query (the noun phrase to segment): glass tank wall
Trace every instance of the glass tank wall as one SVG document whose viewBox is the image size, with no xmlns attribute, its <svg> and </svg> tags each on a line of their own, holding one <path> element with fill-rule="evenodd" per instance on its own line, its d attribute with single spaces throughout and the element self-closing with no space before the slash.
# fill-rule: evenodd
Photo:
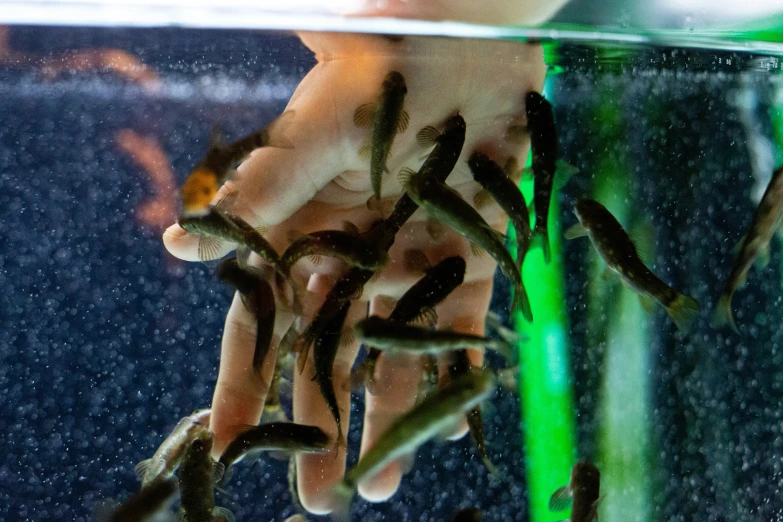
<svg viewBox="0 0 783 522">
<path fill-rule="evenodd" d="M 232 331 L 227 316 L 235 292 L 216 277 L 216 262 L 190 248 L 191 263 L 171 255 L 160 237 L 182 214 L 181 188 L 219 133 L 226 144 L 253 133 L 294 107 L 295 125 L 290 172 L 264 175 L 278 153 L 254 152 L 232 181 L 269 207 L 302 204 L 291 226 L 260 231 L 282 253 L 298 233 L 341 227 L 349 219 L 363 232 L 392 212 L 390 205 L 369 209 L 371 156 L 357 151 L 371 133 L 352 124 L 360 95 L 380 88 L 386 68 L 370 88 L 365 80 L 382 50 L 395 49 L 406 68 L 410 125 L 392 150 L 383 189 L 395 202 L 404 192 L 396 172 L 407 166 L 417 171 L 430 151 L 415 144 L 415 133 L 458 112 L 465 119 L 467 138 L 449 182 L 505 232 L 505 247 L 517 258 L 516 230 L 493 204 L 480 206 L 467 160 L 475 149 L 503 160 L 522 150 L 516 169 L 505 169 L 525 197 L 534 225 L 534 166 L 528 138 L 535 130 L 523 108 L 526 91 L 540 91 L 552 105 L 557 132 L 557 162 L 549 220 L 550 261 L 545 260 L 540 240 L 534 240 L 520 273 L 532 306 L 532 323 L 511 305 L 518 294 L 490 255 L 472 250 L 466 240 L 440 240 L 445 228 L 421 209 L 394 242 L 388 274 L 368 282 L 370 292 L 399 296 L 421 276 L 405 275 L 403 245 L 421 245 L 432 264 L 454 254 L 467 259 L 466 290 L 439 304 L 437 326 L 481 333 L 487 312 L 514 332 L 487 330 L 493 339 L 510 339 L 519 355 L 507 359 L 488 349 L 483 362 L 498 387 L 480 406 L 490 472 L 470 435 L 452 441 L 453 422 L 404 458 L 399 489 L 385 502 L 369 502 L 366 489 L 353 497 L 351 520 L 450 520 L 463 508 L 476 508 L 486 520 L 556 521 L 570 515 L 549 510 L 550 496 L 569 481 L 574 463 L 587 459 L 600 469 L 600 500 L 595 506 L 600 521 L 778 520 L 783 512 L 783 358 L 780 302 L 783 262 L 777 233 L 737 289 L 731 305 L 737 330 L 713 324 L 714 310 L 773 174 L 783 163 L 783 91 L 779 23 L 774 7 L 745 17 L 696 5 L 684 14 L 663 5 L 656 15 L 605 2 L 594 13 L 573 2 L 540 27 L 467 26 L 370 19 L 368 33 L 417 33 L 384 35 L 361 33 L 359 18 L 338 18 L 350 35 L 283 32 L 251 15 L 233 28 L 193 28 L 210 24 L 160 16 L 154 26 L 176 22 L 191 28 L 141 27 L 132 3 L 115 27 L 83 27 L 76 18 L 60 22 L 36 13 L 37 3 L 0 13 L 0 30 L 0 384 L 0 425 L 5 441 L 0 476 L 0 518 L 7 520 L 97 520 L 140 489 L 133 467 L 153 454 L 181 418 L 210 405 Z M 572 237 L 579 197 L 601 202 L 633 240 L 639 259 L 669 286 L 699 301 L 700 309 L 688 331 L 680 331 L 661 305 L 611 271 L 589 238 Z M 231 511 L 238 521 L 284 520 L 300 511 L 310 520 L 329 519 L 322 508 L 307 514 L 291 494 L 288 455 L 277 453 L 234 465 L 231 480 L 215 491 L 215 504 Z M 341 386 L 348 470 L 358 463 L 363 432 L 379 400 L 343 368 Z M 293 388 L 316 385 L 294 366 L 282 372 L 280 413 L 263 418 L 309 420 L 334 437 L 334 421 L 325 404 L 306 402 Z M 318 284 L 338 285 L 347 265 L 305 260 L 298 276 L 307 309 Z M 401 369 L 388 382 L 406 390 L 396 415 L 424 401 L 424 385 Z M 312 29 L 329 14 L 303 6 L 299 14 L 269 14 L 290 29 Z M 366 69 L 358 62 L 314 77 L 315 65 L 352 52 L 368 57 Z M 350 322 L 366 316 L 368 296 L 351 295 Z M 317 89 L 328 89 L 327 104 L 300 102 Z M 446 389 L 448 367 L 441 361 L 441 388 L 430 386 L 429 397 Z M 766 211 L 773 232 L 777 197 Z M 371 302 L 368 313 L 384 314 L 380 301 Z M 620 249 L 613 234 L 602 253 Z M 317 182 L 330 168 L 336 180 Z M 631 271 L 624 257 L 613 267 Z M 312 171 L 312 186 L 299 174 Z M 410 163 L 392 160 L 404 152 Z M 302 417 L 305 408 L 323 411 Z"/>
</svg>

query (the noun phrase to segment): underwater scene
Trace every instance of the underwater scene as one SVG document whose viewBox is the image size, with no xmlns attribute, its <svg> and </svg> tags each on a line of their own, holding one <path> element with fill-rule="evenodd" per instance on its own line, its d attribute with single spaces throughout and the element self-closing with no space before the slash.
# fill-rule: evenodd
<svg viewBox="0 0 783 522">
<path fill-rule="evenodd" d="M 783 521 L 783 258 L 779 233 L 783 215 L 783 45 L 616 39 L 535 32 L 516 37 L 480 38 L 406 32 L 93 27 L 0 24 L 0 429 L 5 457 L 0 460 L 0 520 L 373 521 Z M 758 32 L 769 42 L 783 36 Z"/>
</svg>

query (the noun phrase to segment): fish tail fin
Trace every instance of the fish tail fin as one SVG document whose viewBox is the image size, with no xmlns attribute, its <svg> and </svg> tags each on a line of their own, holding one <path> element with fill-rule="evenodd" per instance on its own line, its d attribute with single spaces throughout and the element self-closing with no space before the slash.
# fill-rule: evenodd
<svg viewBox="0 0 783 522">
<path fill-rule="evenodd" d="M 513 311 L 520 311 L 528 322 L 532 322 L 533 318 L 532 309 L 524 284 L 521 282 L 515 286 Z"/>
<path fill-rule="evenodd" d="M 666 307 L 666 311 L 675 323 L 678 329 L 685 334 L 688 331 L 701 307 L 697 300 L 683 294 L 677 294 L 676 298 Z"/>
<path fill-rule="evenodd" d="M 738 329 L 733 318 L 731 307 L 731 302 L 733 293 L 723 293 L 720 297 L 717 305 L 713 313 L 711 323 L 713 327 L 718 328 L 727 325 L 736 333 L 739 333 Z"/>
<path fill-rule="evenodd" d="M 333 489 L 333 498 L 334 500 L 332 516 L 335 521 L 340 522 L 350 522 L 350 510 L 353 494 L 354 496 L 354 487 L 343 479 L 335 485 Z"/>
<path fill-rule="evenodd" d="M 536 226 L 533 233 L 529 248 L 533 248 L 535 246 L 541 246 L 544 260 L 547 265 L 551 260 L 551 250 L 549 238 L 547 231 L 547 229 Z"/>
</svg>

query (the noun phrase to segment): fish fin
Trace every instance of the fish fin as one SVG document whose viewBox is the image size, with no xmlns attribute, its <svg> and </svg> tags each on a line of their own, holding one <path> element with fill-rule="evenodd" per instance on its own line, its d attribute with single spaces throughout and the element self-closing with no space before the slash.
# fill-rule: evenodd
<svg viewBox="0 0 783 522">
<path fill-rule="evenodd" d="M 480 246 L 475 243 L 471 242 L 470 243 L 470 250 L 474 257 L 481 257 L 485 255 L 486 251 Z"/>
<path fill-rule="evenodd" d="M 424 148 L 428 148 L 433 146 L 442 133 L 432 126 L 426 126 L 419 131 L 416 135 L 416 142 L 419 147 Z"/>
<path fill-rule="evenodd" d="M 549 499 L 548 508 L 551 511 L 562 511 L 570 508 L 573 500 L 573 493 L 569 485 L 561 487 L 554 492 Z"/>
<path fill-rule="evenodd" d="M 587 236 L 588 232 L 581 222 L 577 222 L 577 223 L 568 228 L 564 233 L 564 237 L 568 240 L 576 239 L 577 238 Z"/>
<path fill-rule="evenodd" d="M 223 242 L 221 239 L 213 236 L 208 236 L 202 235 L 199 239 L 197 252 L 199 260 L 203 262 L 213 260 L 218 257 L 218 253 Z"/>
<path fill-rule="evenodd" d="M 358 156 L 363 160 L 369 160 L 371 156 L 371 144 L 367 143 L 362 146 L 358 151 Z"/>
<path fill-rule="evenodd" d="M 721 295 L 712 317 L 711 324 L 714 328 L 718 328 L 727 325 L 736 333 L 739 334 L 739 331 L 735 323 L 731 309 L 731 305 L 732 293 L 725 293 Z"/>
<path fill-rule="evenodd" d="M 678 294 L 674 301 L 667 306 L 666 310 L 675 323 L 677 328 L 682 332 L 686 334 L 700 310 L 700 306 L 697 300 L 683 294 Z"/>
<path fill-rule="evenodd" d="M 499 316 L 493 312 L 486 315 L 486 325 L 492 329 L 503 339 L 509 343 L 515 344 L 526 340 L 527 338 L 510 328 L 506 326 L 501 322 Z"/>
<path fill-rule="evenodd" d="M 344 231 L 350 234 L 357 235 L 357 236 L 360 234 L 358 226 L 352 222 L 345 219 L 342 223 L 342 227 Z"/>
<path fill-rule="evenodd" d="M 333 506 L 332 516 L 336 522 L 350 522 L 350 511 L 351 503 L 354 493 L 354 488 L 344 480 L 342 480 L 335 485 L 332 492 Z"/>
<path fill-rule="evenodd" d="M 369 103 L 358 106 L 353 115 L 353 121 L 356 126 L 360 128 L 368 128 L 372 125 L 375 109 L 375 103 Z"/>
<path fill-rule="evenodd" d="M 212 473 L 213 483 L 219 483 L 225 471 L 225 465 L 217 460 L 212 463 Z"/>
<path fill-rule="evenodd" d="M 520 366 L 516 365 L 511 367 L 496 370 L 496 378 L 498 383 L 504 388 L 513 393 L 519 393 L 519 384 Z"/>
<path fill-rule="evenodd" d="M 769 264 L 770 258 L 770 247 L 768 242 L 760 252 L 756 262 L 756 266 L 763 269 Z"/>
<path fill-rule="evenodd" d="M 349 297 L 349 300 L 357 300 L 361 298 L 363 294 L 364 289 L 363 286 L 358 287 L 354 292 L 353 291 Z"/>
<path fill-rule="evenodd" d="M 511 125 L 507 127 L 504 138 L 506 142 L 514 144 L 524 144 L 529 137 L 529 131 L 526 125 Z"/>
<path fill-rule="evenodd" d="M 320 266 L 322 262 L 322 257 L 319 255 L 311 255 L 307 258 L 316 266 Z"/>
<path fill-rule="evenodd" d="M 340 345 L 341 347 L 345 347 L 349 346 L 355 342 L 355 335 L 353 330 L 350 326 L 346 326 L 341 332 Z"/>
<path fill-rule="evenodd" d="M 151 458 L 142 461 L 137 464 L 134 469 L 136 476 L 140 481 L 144 482 L 145 477 L 153 463 L 153 459 Z"/>
<path fill-rule="evenodd" d="M 437 242 L 442 238 L 446 230 L 446 226 L 439 220 L 430 216 L 428 216 L 425 223 L 425 227 L 426 231 L 431 239 Z"/>
<path fill-rule="evenodd" d="M 655 309 L 656 302 L 653 298 L 648 295 L 644 294 L 638 294 L 639 301 L 641 305 L 645 312 L 649 313 L 653 313 Z"/>
<path fill-rule="evenodd" d="M 224 211 L 232 207 L 239 195 L 239 192 L 235 189 L 228 189 L 213 207 L 215 209 Z"/>
<path fill-rule="evenodd" d="M 212 511 L 213 522 L 217 522 L 221 520 L 224 522 L 235 522 L 235 517 L 231 511 L 226 508 L 222 507 L 215 506 Z"/>
<path fill-rule="evenodd" d="M 428 307 L 424 307 L 421 311 L 417 319 L 423 320 L 424 324 L 429 327 L 434 329 L 437 324 L 438 320 L 438 315 L 434 308 Z"/>
<path fill-rule="evenodd" d="M 483 189 L 478 191 L 474 197 L 474 207 L 478 210 L 483 208 L 492 201 L 492 196 L 487 190 Z"/>
<path fill-rule="evenodd" d="M 410 117 L 407 111 L 403 110 L 400 115 L 400 117 L 397 128 L 397 133 L 404 133 L 408 128 L 410 120 Z"/>
<path fill-rule="evenodd" d="M 403 264 L 404 268 L 407 272 L 424 273 L 431 268 L 429 261 L 425 253 L 419 249 L 406 249 L 403 254 Z"/>
<path fill-rule="evenodd" d="M 407 186 L 410 180 L 416 173 L 412 169 L 405 167 L 398 172 L 397 179 L 404 189 Z"/>
<path fill-rule="evenodd" d="M 520 281 L 518 285 L 515 285 L 515 290 L 513 310 L 521 312 L 524 318 L 529 322 L 533 322 L 533 317 L 531 305 L 524 284 Z"/>
<path fill-rule="evenodd" d="M 572 165 L 562 160 L 557 160 L 555 173 L 553 181 L 553 191 L 559 191 L 565 187 L 565 186 L 575 174 L 579 173 L 579 169 Z"/>
<path fill-rule="evenodd" d="M 277 148 L 290 149 L 295 147 L 287 136 L 287 132 L 292 124 L 295 114 L 295 110 L 288 110 L 284 112 L 267 127 L 268 141 L 267 146 Z"/>
</svg>

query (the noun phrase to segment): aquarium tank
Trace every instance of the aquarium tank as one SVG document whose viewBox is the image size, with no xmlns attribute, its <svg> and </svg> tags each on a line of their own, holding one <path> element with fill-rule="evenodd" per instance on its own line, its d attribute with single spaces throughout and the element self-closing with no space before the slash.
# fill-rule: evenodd
<svg viewBox="0 0 783 522">
<path fill-rule="evenodd" d="M 0 521 L 220 520 L 503 521 L 783 521 L 783 258 L 779 233 L 783 213 L 783 8 L 779 1 L 655 0 L 432 2 L 417 0 L 265 1 L 6 0 L 0 3 L 0 293 Z"/>
</svg>

